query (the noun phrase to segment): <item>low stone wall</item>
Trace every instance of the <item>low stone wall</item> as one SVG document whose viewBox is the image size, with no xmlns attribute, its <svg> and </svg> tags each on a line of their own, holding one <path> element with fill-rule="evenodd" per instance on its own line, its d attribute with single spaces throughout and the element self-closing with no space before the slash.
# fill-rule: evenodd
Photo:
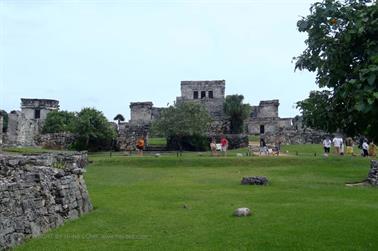
<svg viewBox="0 0 378 251">
<path fill-rule="evenodd" d="M 70 145 L 74 142 L 76 136 L 72 133 L 49 133 L 47 134 L 42 134 L 36 137 L 36 144 L 45 148 L 52 149 L 57 149 L 59 150 L 68 149 Z"/>
<path fill-rule="evenodd" d="M 371 167 L 369 171 L 368 177 L 368 181 L 371 185 L 376 186 L 378 186 L 378 161 L 374 160 L 372 160 L 371 163 Z"/>
<path fill-rule="evenodd" d="M 52 153 L 37 155 L 12 155 L 0 153 L 0 250 L 8 248 L 18 244 L 28 238 L 37 236 L 49 230 L 63 224 L 65 220 L 74 219 L 91 210 L 92 206 L 88 196 L 87 189 L 83 178 L 84 168 L 87 163 L 87 153 Z"/>
<path fill-rule="evenodd" d="M 307 128 L 305 129 L 298 130 L 294 129 L 282 129 L 280 130 L 276 133 L 266 133 L 264 136 L 265 142 L 271 144 L 275 144 L 276 142 L 280 142 L 283 144 L 318 144 L 322 143 L 322 142 L 326 136 L 330 136 L 330 135 L 324 132 Z"/>
</svg>

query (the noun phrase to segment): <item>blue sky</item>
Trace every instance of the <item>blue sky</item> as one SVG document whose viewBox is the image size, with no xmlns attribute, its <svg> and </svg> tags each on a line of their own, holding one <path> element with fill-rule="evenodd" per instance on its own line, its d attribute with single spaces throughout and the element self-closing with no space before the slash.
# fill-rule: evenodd
<svg viewBox="0 0 378 251">
<path fill-rule="evenodd" d="M 226 94 L 243 94 L 246 102 L 255 105 L 262 99 L 280 99 L 280 117 L 296 116 L 298 112 L 294 107 L 294 103 L 307 97 L 310 90 L 316 89 L 314 73 L 295 71 L 292 57 L 299 55 L 305 47 L 304 41 L 306 36 L 297 31 L 296 23 L 299 18 L 308 14 L 312 1 L 303 0 L 273 1 L 254 0 L 194 1 L 185 0 L 169 1 L 158 0 L 152 1 L 97 1 L 93 0 L 67 1 L 0 0 L 0 22 L 1 26 L 0 51 L 0 108 L 8 111 L 19 109 L 21 97 L 59 99 L 62 110 L 77 111 L 84 107 L 94 107 L 102 111 L 110 120 L 118 113 L 123 113 L 129 120 L 129 103 L 136 101 L 152 101 L 154 105 L 164 107 L 180 95 L 180 80 L 226 80 Z"/>
</svg>

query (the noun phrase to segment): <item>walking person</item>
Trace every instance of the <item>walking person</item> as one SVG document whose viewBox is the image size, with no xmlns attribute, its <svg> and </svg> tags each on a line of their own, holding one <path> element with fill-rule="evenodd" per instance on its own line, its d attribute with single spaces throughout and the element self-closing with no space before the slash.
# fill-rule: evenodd
<svg viewBox="0 0 378 251">
<path fill-rule="evenodd" d="M 212 140 L 210 144 L 210 147 L 212 156 L 217 156 L 217 151 L 215 138 L 212 138 Z"/>
<path fill-rule="evenodd" d="M 260 156 L 262 152 L 263 154 L 264 152 L 264 156 L 265 155 L 268 153 L 266 143 L 264 139 L 262 138 L 260 138 Z"/>
<path fill-rule="evenodd" d="M 329 157 L 328 156 L 330 152 L 331 145 L 332 143 L 329 137 L 326 137 L 323 141 L 324 155 L 325 157 Z"/>
<path fill-rule="evenodd" d="M 369 146 L 367 140 L 365 139 L 362 145 L 362 155 L 363 157 L 367 157 L 368 156 L 368 152 Z"/>
<path fill-rule="evenodd" d="M 221 149 L 224 156 L 226 156 L 228 148 L 228 144 L 229 144 L 228 140 L 224 137 L 226 136 L 222 136 L 221 141 Z"/>
<path fill-rule="evenodd" d="M 143 152 L 145 143 L 144 141 L 144 137 L 142 136 L 143 137 L 139 138 L 136 144 L 136 147 L 138 152 L 138 156 L 143 156 Z"/>
<path fill-rule="evenodd" d="M 341 147 L 343 143 L 343 141 L 341 137 L 339 136 L 335 136 L 335 138 L 333 140 L 334 150 L 335 148 L 335 154 L 338 155 L 341 153 Z"/>
</svg>

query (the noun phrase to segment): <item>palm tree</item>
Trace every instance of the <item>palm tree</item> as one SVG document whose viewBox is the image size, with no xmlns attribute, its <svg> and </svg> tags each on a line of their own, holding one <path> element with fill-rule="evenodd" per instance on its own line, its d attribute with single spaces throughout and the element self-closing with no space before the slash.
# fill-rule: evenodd
<svg viewBox="0 0 378 251">
<path fill-rule="evenodd" d="M 119 125 L 121 121 L 125 121 L 125 119 L 122 114 L 117 114 L 114 118 L 113 120 L 117 120 L 118 121 L 118 125 Z"/>
</svg>

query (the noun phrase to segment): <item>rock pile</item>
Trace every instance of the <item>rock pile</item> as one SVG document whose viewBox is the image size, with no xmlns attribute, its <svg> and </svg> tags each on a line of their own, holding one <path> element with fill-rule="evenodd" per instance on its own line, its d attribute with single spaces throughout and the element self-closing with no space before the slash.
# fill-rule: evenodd
<svg viewBox="0 0 378 251">
<path fill-rule="evenodd" d="M 368 175 L 368 179 L 367 179 L 370 184 L 374 186 L 378 186 L 378 161 L 374 160 L 372 160 L 371 163 L 371 167 Z"/>
<path fill-rule="evenodd" d="M 241 181 L 241 184 L 244 185 L 266 185 L 268 183 L 268 179 L 264 176 L 253 176 L 251 177 L 243 177 Z"/>
<path fill-rule="evenodd" d="M 239 208 L 235 210 L 233 214 L 235 216 L 239 217 L 246 216 L 250 216 L 251 214 L 251 210 L 248 208 Z"/>
<path fill-rule="evenodd" d="M 52 153 L 37 155 L 9 155 L 0 153 L 0 250 L 8 248 L 18 244 L 28 238 L 37 236 L 49 230 L 63 224 L 65 219 L 74 219 L 91 210 L 92 206 L 90 201 L 83 176 L 84 168 L 87 163 L 87 153 Z"/>
</svg>

